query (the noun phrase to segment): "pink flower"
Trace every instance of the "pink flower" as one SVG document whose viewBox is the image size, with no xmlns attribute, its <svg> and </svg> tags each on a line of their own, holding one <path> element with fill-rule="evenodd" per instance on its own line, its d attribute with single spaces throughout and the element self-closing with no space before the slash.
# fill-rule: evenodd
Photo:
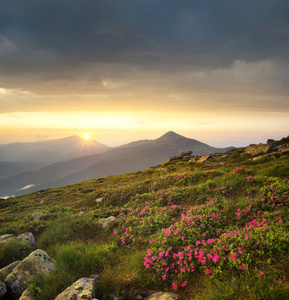
<svg viewBox="0 0 289 300">
<path fill-rule="evenodd" d="M 172 285 L 172 288 L 175 290 L 177 290 L 177 283 L 175 281 Z"/>
<path fill-rule="evenodd" d="M 264 272 L 262 271 L 260 271 L 260 275 L 263 276 L 264 274 Z"/>
<path fill-rule="evenodd" d="M 244 265 L 240 265 L 239 268 L 241 270 L 242 270 L 247 266 L 243 264 Z"/>
<path fill-rule="evenodd" d="M 233 260 L 236 259 L 237 255 L 237 253 L 233 253 L 231 256 L 232 261 Z"/>
<path fill-rule="evenodd" d="M 276 211 L 276 215 L 280 214 L 280 212 L 278 211 Z"/>
<path fill-rule="evenodd" d="M 206 269 L 206 274 L 209 275 L 213 272 L 212 271 L 211 269 Z"/>
<path fill-rule="evenodd" d="M 184 281 L 181 285 L 183 287 L 185 287 L 187 285 L 188 281 Z"/>
<path fill-rule="evenodd" d="M 216 252 L 213 258 L 214 263 L 218 263 L 217 262 L 219 258 L 219 256 Z"/>
<path fill-rule="evenodd" d="M 162 274 L 162 279 L 163 281 L 166 280 L 166 274 L 164 274 L 163 276 Z"/>
</svg>

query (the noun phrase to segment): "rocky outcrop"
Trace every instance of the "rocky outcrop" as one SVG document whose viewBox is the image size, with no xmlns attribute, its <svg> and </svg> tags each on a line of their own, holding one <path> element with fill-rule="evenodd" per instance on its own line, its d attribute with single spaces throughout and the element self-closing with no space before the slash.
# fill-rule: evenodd
<svg viewBox="0 0 289 300">
<path fill-rule="evenodd" d="M 5 281 L 5 280 L 7 277 L 21 261 L 19 260 L 20 261 L 16 261 L 1 269 L 0 270 L 0 281 Z"/>
<path fill-rule="evenodd" d="M 24 290 L 27 288 L 32 281 L 34 275 L 51 272 L 56 270 L 56 265 L 55 261 L 51 259 L 45 251 L 38 249 L 33 252 L 18 264 L 8 276 L 5 280 L 7 286 L 14 299 L 19 299 Z"/>
<path fill-rule="evenodd" d="M 246 147 L 245 149 L 245 153 L 249 154 L 256 155 L 260 153 L 267 153 L 273 150 L 273 144 L 263 144 L 259 143 L 261 144 L 252 144 Z"/>
<path fill-rule="evenodd" d="M 203 156 L 197 161 L 200 163 L 208 161 L 213 159 L 217 160 L 220 158 L 214 155 L 212 155 L 208 154 Z"/>
<path fill-rule="evenodd" d="M 177 294 L 166 292 L 157 292 L 151 295 L 147 298 L 145 299 L 150 300 L 175 300 L 179 299 L 179 296 Z"/>
<path fill-rule="evenodd" d="M 92 275 L 91 277 L 87 278 L 82 278 L 78 280 L 60 294 L 54 299 L 56 300 L 79 300 L 84 299 L 91 300 L 95 298 L 96 296 L 96 290 L 98 275 Z"/>
<path fill-rule="evenodd" d="M 172 157 L 167 160 L 166 163 L 169 162 L 177 160 L 187 159 L 191 159 L 192 157 L 192 155 L 190 155 L 194 152 L 192 151 L 187 151 L 189 152 L 184 152 L 178 155 Z"/>
<path fill-rule="evenodd" d="M 103 218 L 99 220 L 98 219 L 98 224 L 103 228 L 105 228 L 112 222 L 116 219 L 114 216 L 111 216 L 107 218 Z"/>
<path fill-rule="evenodd" d="M 0 237 L 0 243 L 3 242 L 7 242 L 13 240 L 23 243 L 29 247 L 35 244 L 35 240 L 33 235 L 31 232 L 27 232 L 15 237 L 13 234 L 9 234 L 3 235 Z"/>
<path fill-rule="evenodd" d="M 288 154 L 289 154 L 289 144 L 284 144 L 277 146 L 276 149 L 279 153 L 283 155 Z"/>
</svg>

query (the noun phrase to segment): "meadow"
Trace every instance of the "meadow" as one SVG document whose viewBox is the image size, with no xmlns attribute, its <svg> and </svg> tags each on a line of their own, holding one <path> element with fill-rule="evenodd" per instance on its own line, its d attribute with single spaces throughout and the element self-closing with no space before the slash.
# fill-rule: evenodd
<svg viewBox="0 0 289 300">
<path fill-rule="evenodd" d="M 183 299 L 289 299 L 289 156 L 276 154 L 252 161 L 253 155 L 247 154 L 240 148 L 223 158 L 224 164 L 216 164 L 212 161 L 200 163 L 186 159 L 161 164 L 142 171 L 116 176 L 110 176 L 59 188 L 45 190 L 19 197 L 0 200 L 0 235 L 11 233 L 16 235 L 29 231 L 35 235 L 36 247 L 46 251 L 57 263 L 58 271 L 50 275 L 36 277 L 30 288 L 36 299 L 52 299 L 79 278 L 93 274 L 100 274 L 97 298 L 110 300 L 110 294 L 123 295 L 125 299 L 133 299 L 137 295 L 154 291 L 168 291 L 176 293 Z M 26 256 L 31 250 L 18 242 L 0 244 L 0 267 Z M 98 221 L 113 215 L 117 219 L 104 229 L 99 225 Z M 31 214 L 36 212 L 43 213 L 43 218 L 32 219 Z"/>
</svg>

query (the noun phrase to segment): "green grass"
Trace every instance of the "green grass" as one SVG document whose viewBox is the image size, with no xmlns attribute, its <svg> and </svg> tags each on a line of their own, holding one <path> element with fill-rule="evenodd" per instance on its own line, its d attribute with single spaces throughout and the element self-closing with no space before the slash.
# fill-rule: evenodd
<svg viewBox="0 0 289 300">
<path fill-rule="evenodd" d="M 45 250 L 56 261 L 58 269 L 55 273 L 35 278 L 30 288 L 37 299 L 46 300 L 53 299 L 68 286 L 81 277 L 99 274 L 100 278 L 97 297 L 104 300 L 110 298 L 110 294 L 125 295 L 125 299 L 133 299 L 136 295 L 148 290 L 177 292 L 184 299 L 289 299 L 288 267 L 289 263 L 289 156 L 278 156 L 252 161 L 252 155 L 244 154 L 243 149 L 239 149 L 230 156 L 223 159 L 227 164 L 220 166 L 209 166 L 211 162 L 200 164 L 187 161 L 167 163 L 139 172 L 107 177 L 58 188 L 43 190 L 40 194 L 34 193 L 11 199 L 0 200 L 0 234 L 19 234 L 29 230 L 34 233 L 36 240 L 36 247 Z M 31 250 L 18 243 L 0 244 L 0 261 L 2 267 L 16 260 L 24 258 Z M 98 219 L 114 216 L 116 220 L 103 230 L 98 224 Z M 36 220 L 31 217 L 32 212 L 40 212 L 44 214 L 43 218 Z M 102 202 L 96 203 L 96 198 L 102 198 Z M 79 215 L 80 210 L 85 214 Z"/>
</svg>

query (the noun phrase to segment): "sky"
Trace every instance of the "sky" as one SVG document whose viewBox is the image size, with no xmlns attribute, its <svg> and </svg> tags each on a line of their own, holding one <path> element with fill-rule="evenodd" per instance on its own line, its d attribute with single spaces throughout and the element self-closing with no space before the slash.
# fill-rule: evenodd
<svg viewBox="0 0 289 300">
<path fill-rule="evenodd" d="M 217 147 L 230 146 L 243 146 L 253 143 L 265 142 L 269 138 L 279 139 L 289 134 L 289 0 L 282 0 L 121 0 L 0 0 L 0 144 L 41 141 L 88 133 L 90 137 L 109 146 L 116 146 L 135 140 L 156 138 L 171 130 Z"/>
</svg>

